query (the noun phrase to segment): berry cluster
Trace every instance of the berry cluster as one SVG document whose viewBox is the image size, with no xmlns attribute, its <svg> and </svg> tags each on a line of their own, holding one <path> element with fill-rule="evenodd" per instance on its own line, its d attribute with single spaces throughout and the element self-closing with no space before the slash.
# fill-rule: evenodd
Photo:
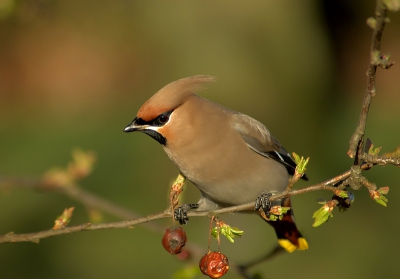
<svg viewBox="0 0 400 279">
<path fill-rule="evenodd" d="M 199 263 L 199 267 L 203 274 L 208 276 L 213 279 L 221 277 L 227 273 L 229 269 L 229 262 L 226 256 L 219 252 L 213 252 L 209 251 L 207 254 L 202 257 Z M 162 245 L 169 253 L 173 255 L 181 253 L 182 249 L 185 245 L 187 240 L 186 234 L 182 227 L 169 227 L 166 231 L 162 239 Z"/>
</svg>

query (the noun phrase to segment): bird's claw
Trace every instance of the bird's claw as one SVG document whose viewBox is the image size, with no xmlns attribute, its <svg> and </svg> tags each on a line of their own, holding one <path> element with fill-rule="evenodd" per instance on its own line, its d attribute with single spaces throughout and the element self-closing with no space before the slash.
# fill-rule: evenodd
<svg viewBox="0 0 400 279">
<path fill-rule="evenodd" d="M 273 195 L 270 193 L 263 192 L 256 200 L 255 203 L 255 210 L 259 210 L 261 208 L 267 217 L 268 219 L 270 215 L 270 210 L 272 205 L 269 199 Z"/>
<path fill-rule="evenodd" d="M 174 210 L 174 219 L 179 222 L 180 225 L 188 224 L 189 218 L 187 215 L 188 210 L 199 208 L 197 207 L 200 205 L 196 204 L 185 204 L 179 207 Z"/>
</svg>

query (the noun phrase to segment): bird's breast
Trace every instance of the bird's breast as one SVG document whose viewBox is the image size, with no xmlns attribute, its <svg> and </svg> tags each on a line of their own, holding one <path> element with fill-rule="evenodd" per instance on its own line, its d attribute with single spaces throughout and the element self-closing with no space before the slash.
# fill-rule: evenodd
<svg viewBox="0 0 400 279">
<path fill-rule="evenodd" d="M 194 141 L 179 148 L 172 148 L 167 144 L 164 149 L 168 156 L 180 170 L 199 190 L 219 204 L 228 205 L 235 205 L 253 201 L 264 191 L 270 192 L 284 190 L 288 182 L 288 174 L 284 166 L 273 160 L 261 156 L 250 149 L 241 138 L 235 138 L 235 135 L 231 136 L 217 138 L 210 140 Z"/>
</svg>

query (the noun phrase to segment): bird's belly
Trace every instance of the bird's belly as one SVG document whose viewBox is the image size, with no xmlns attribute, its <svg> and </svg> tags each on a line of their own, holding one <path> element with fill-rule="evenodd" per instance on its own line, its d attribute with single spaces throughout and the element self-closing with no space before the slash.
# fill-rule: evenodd
<svg viewBox="0 0 400 279">
<path fill-rule="evenodd" d="M 271 159 L 265 158 L 251 151 L 250 158 L 245 157 L 241 158 L 231 158 L 227 157 L 215 158 L 206 162 L 197 161 L 195 156 L 191 162 L 182 162 L 178 160 L 173 160 L 181 171 L 202 193 L 207 198 L 222 207 L 233 205 L 237 205 L 254 201 L 263 191 L 268 192 L 281 192 L 287 187 L 289 176 L 285 167 L 281 164 Z"/>
<path fill-rule="evenodd" d="M 190 145 L 177 149 L 174 153 L 168 148 L 163 148 L 169 157 L 186 177 L 202 192 L 203 196 L 222 207 L 232 205 L 236 205 L 254 201 L 263 191 L 270 192 L 280 192 L 284 190 L 288 183 L 289 175 L 285 167 L 272 159 L 266 158 L 254 152 L 244 143 L 235 149 L 231 148 L 232 144 L 225 139 L 225 143 L 215 144 L 213 149 L 208 148 L 207 153 L 203 146 Z"/>
<path fill-rule="evenodd" d="M 249 173 L 243 177 L 227 177 L 224 179 L 218 179 L 206 181 L 192 181 L 195 185 L 203 194 L 211 199 L 216 203 L 222 206 L 237 205 L 255 201 L 256 198 L 264 191 L 269 193 L 280 192 L 286 188 L 288 181 L 288 175 L 286 169 L 283 168 L 282 174 L 277 175 L 272 172 L 267 171 L 261 174 L 253 174 Z"/>
</svg>

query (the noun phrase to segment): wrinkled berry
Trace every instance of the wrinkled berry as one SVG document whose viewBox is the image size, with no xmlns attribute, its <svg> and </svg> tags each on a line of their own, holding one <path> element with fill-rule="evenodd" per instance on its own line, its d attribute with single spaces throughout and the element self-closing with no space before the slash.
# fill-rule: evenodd
<svg viewBox="0 0 400 279">
<path fill-rule="evenodd" d="M 219 252 L 208 252 L 207 254 L 202 257 L 199 263 L 200 270 L 201 270 L 203 274 L 208 276 L 211 278 L 219 278 L 226 274 L 228 272 L 229 268 L 229 262 L 226 256 L 223 254 Z"/>
<path fill-rule="evenodd" d="M 187 239 L 186 234 L 182 227 L 171 227 L 166 229 L 165 233 L 162 239 L 162 244 L 165 249 L 171 254 L 173 255 L 178 254 L 182 251 L 182 247 L 186 244 Z"/>
</svg>

